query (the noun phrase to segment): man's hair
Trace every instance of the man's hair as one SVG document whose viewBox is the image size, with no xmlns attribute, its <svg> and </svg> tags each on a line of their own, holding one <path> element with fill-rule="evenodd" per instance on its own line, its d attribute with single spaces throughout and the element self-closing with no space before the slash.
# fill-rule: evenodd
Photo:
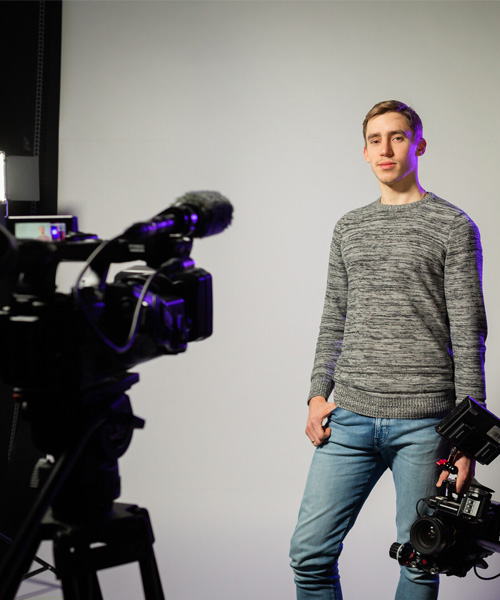
<svg viewBox="0 0 500 600">
<path fill-rule="evenodd" d="M 373 118 L 389 112 L 401 112 L 406 118 L 413 134 L 413 139 L 418 141 L 422 137 L 423 129 L 422 121 L 413 108 L 400 101 L 394 100 L 389 100 L 375 104 L 365 117 L 363 124 L 363 137 L 366 142 L 366 130 L 368 122 Z"/>
</svg>

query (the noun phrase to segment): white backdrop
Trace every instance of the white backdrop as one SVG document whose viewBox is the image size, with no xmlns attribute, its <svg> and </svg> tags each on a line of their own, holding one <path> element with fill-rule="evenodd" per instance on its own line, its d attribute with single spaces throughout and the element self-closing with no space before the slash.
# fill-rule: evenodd
<svg viewBox="0 0 500 600">
<path fill-rule="evenodd" d="M 334 222 L 345 212 L 378 198 L 378 185 L 362 155 L 361 123 L 368 109 L 379 100 L 398 98 L 414 106 L 423 119 L 428 148 L 420 167 L 422 185 L 465 209 L 481 228 L 485 258 L 484 287 L 489 319 L 487 378 L 490 409 L 500 415 L 498 278 L 499 236 L 498 154 L 500 86 L 498 77 L 500 4 L 496 2 L 200 2 L 69 0 L 63 5 L 62 95 L 60 134 L 60 211 L 78 214 L 81 228 L 109 239 L 133 222 L 153 216 L 188 190 L 213 189 L 226 195 L 235 207 L 234 224 L 222 235 L 195 242 L 193 258 L 214 276 L 215 334 L 208 340 L 190 345 L 185 355 L 154 360 L 140 367 L 141 383 L 130 391 L 135 412 L 147 421 L 120 462 L 123 485 L 122 499 L 149 507 L 157 540 L 155 546 L 167 600 L 217 600 L 292 599 L 295 595 L 287 551 L 313 449 L 304 434 L 308 385 L 325 286 L 328 250 Z M 344 596 L 354 600 L 392 598 L 399 566 L 388 557 L 388 548 L 395 539 L 393 487 L 389 474 L 379 484 L 347 541 L 342 560 Z M 443 577 L 441 600 L 498 599 L 499 581 L 481 583 L 471 572 L 465 580 Z M 138 569 L 130 566 L 102 573 L 106 598 L 132 600 L 141 597 Z M 500 492 L 499 464 L 479 468 L 479 480 Z M 500 571 L 500 556 L 490 559 L 492 575 Z M 48 587 L 39 591 L 39 598 L 60 597 Z M 29 595 L 40 580 L 22 588 Z"/>
</svg>

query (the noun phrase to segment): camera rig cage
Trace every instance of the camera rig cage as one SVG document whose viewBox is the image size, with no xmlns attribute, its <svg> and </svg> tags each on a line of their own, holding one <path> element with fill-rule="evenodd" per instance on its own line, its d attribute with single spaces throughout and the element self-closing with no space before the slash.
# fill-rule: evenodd
<svg viewBox="0 0 500 600">
<path fill-rule="evenodd" d="M 492 500 L 493 491 L 474 480 L 464 494 L 458 495 L 452 491 L 457 467 L 453 465 L 458 450 L 485 465 L 490 464 L 500 453 L 500 419 L 469 396 L 465 399 L 438 424 L 436 431 L 452 443 L 453 448 L 447 461 L 443 460 L 437 461 L 451 476 L 444 484 L 445 495 L 421 499 L 431 511 L 429 515 L 419 516 L 413 524 L 410 533 L 410 541 L 405 543 L 394 542 L 388 553 L 401 565 L 416 568 L 432 574 L 442 573 L 464 577 L 472 567 L 480 579 L 495 579 L 499 574 L 489 578 L 479 576 L 477 568 L 488 568 L 485 558 L 496 552 L 500 554 L 500 504 Z"/>
</svg>

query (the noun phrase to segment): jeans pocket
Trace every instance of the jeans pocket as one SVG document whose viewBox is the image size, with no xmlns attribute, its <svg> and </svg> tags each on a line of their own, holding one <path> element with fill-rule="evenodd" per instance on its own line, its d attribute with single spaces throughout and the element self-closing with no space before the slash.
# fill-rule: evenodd
<svg viewBox="0 0 500 600">
<path fill-rule="evenodd" d="M 337 420 L 340 414 L 343 410 L 342 408 L 337 405 L 330 414 L 325 418 L 324 423 L 325 424 L 329 425 L 336 420 Z"/>
</svg>

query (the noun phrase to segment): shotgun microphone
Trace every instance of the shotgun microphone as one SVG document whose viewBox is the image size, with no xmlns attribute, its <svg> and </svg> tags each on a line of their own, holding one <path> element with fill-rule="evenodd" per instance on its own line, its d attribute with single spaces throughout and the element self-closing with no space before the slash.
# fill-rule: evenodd
<svg viewBox="0 0 500 600">
<path fill-rule="evenodd" d="M 229 226 L 232 220 L 233 208 L 230 202 L 218 192 L 210 191 L 197 191 L 187 193 L 181 197 L 172 205 L 148 221 L 136 223 L 127 229 L 120 237 L 130 241 L 139 241 L 153 236 L 167 234 L 176 234 L 184 236 L 201 238 L 220 233 Z"/>
</svg>

